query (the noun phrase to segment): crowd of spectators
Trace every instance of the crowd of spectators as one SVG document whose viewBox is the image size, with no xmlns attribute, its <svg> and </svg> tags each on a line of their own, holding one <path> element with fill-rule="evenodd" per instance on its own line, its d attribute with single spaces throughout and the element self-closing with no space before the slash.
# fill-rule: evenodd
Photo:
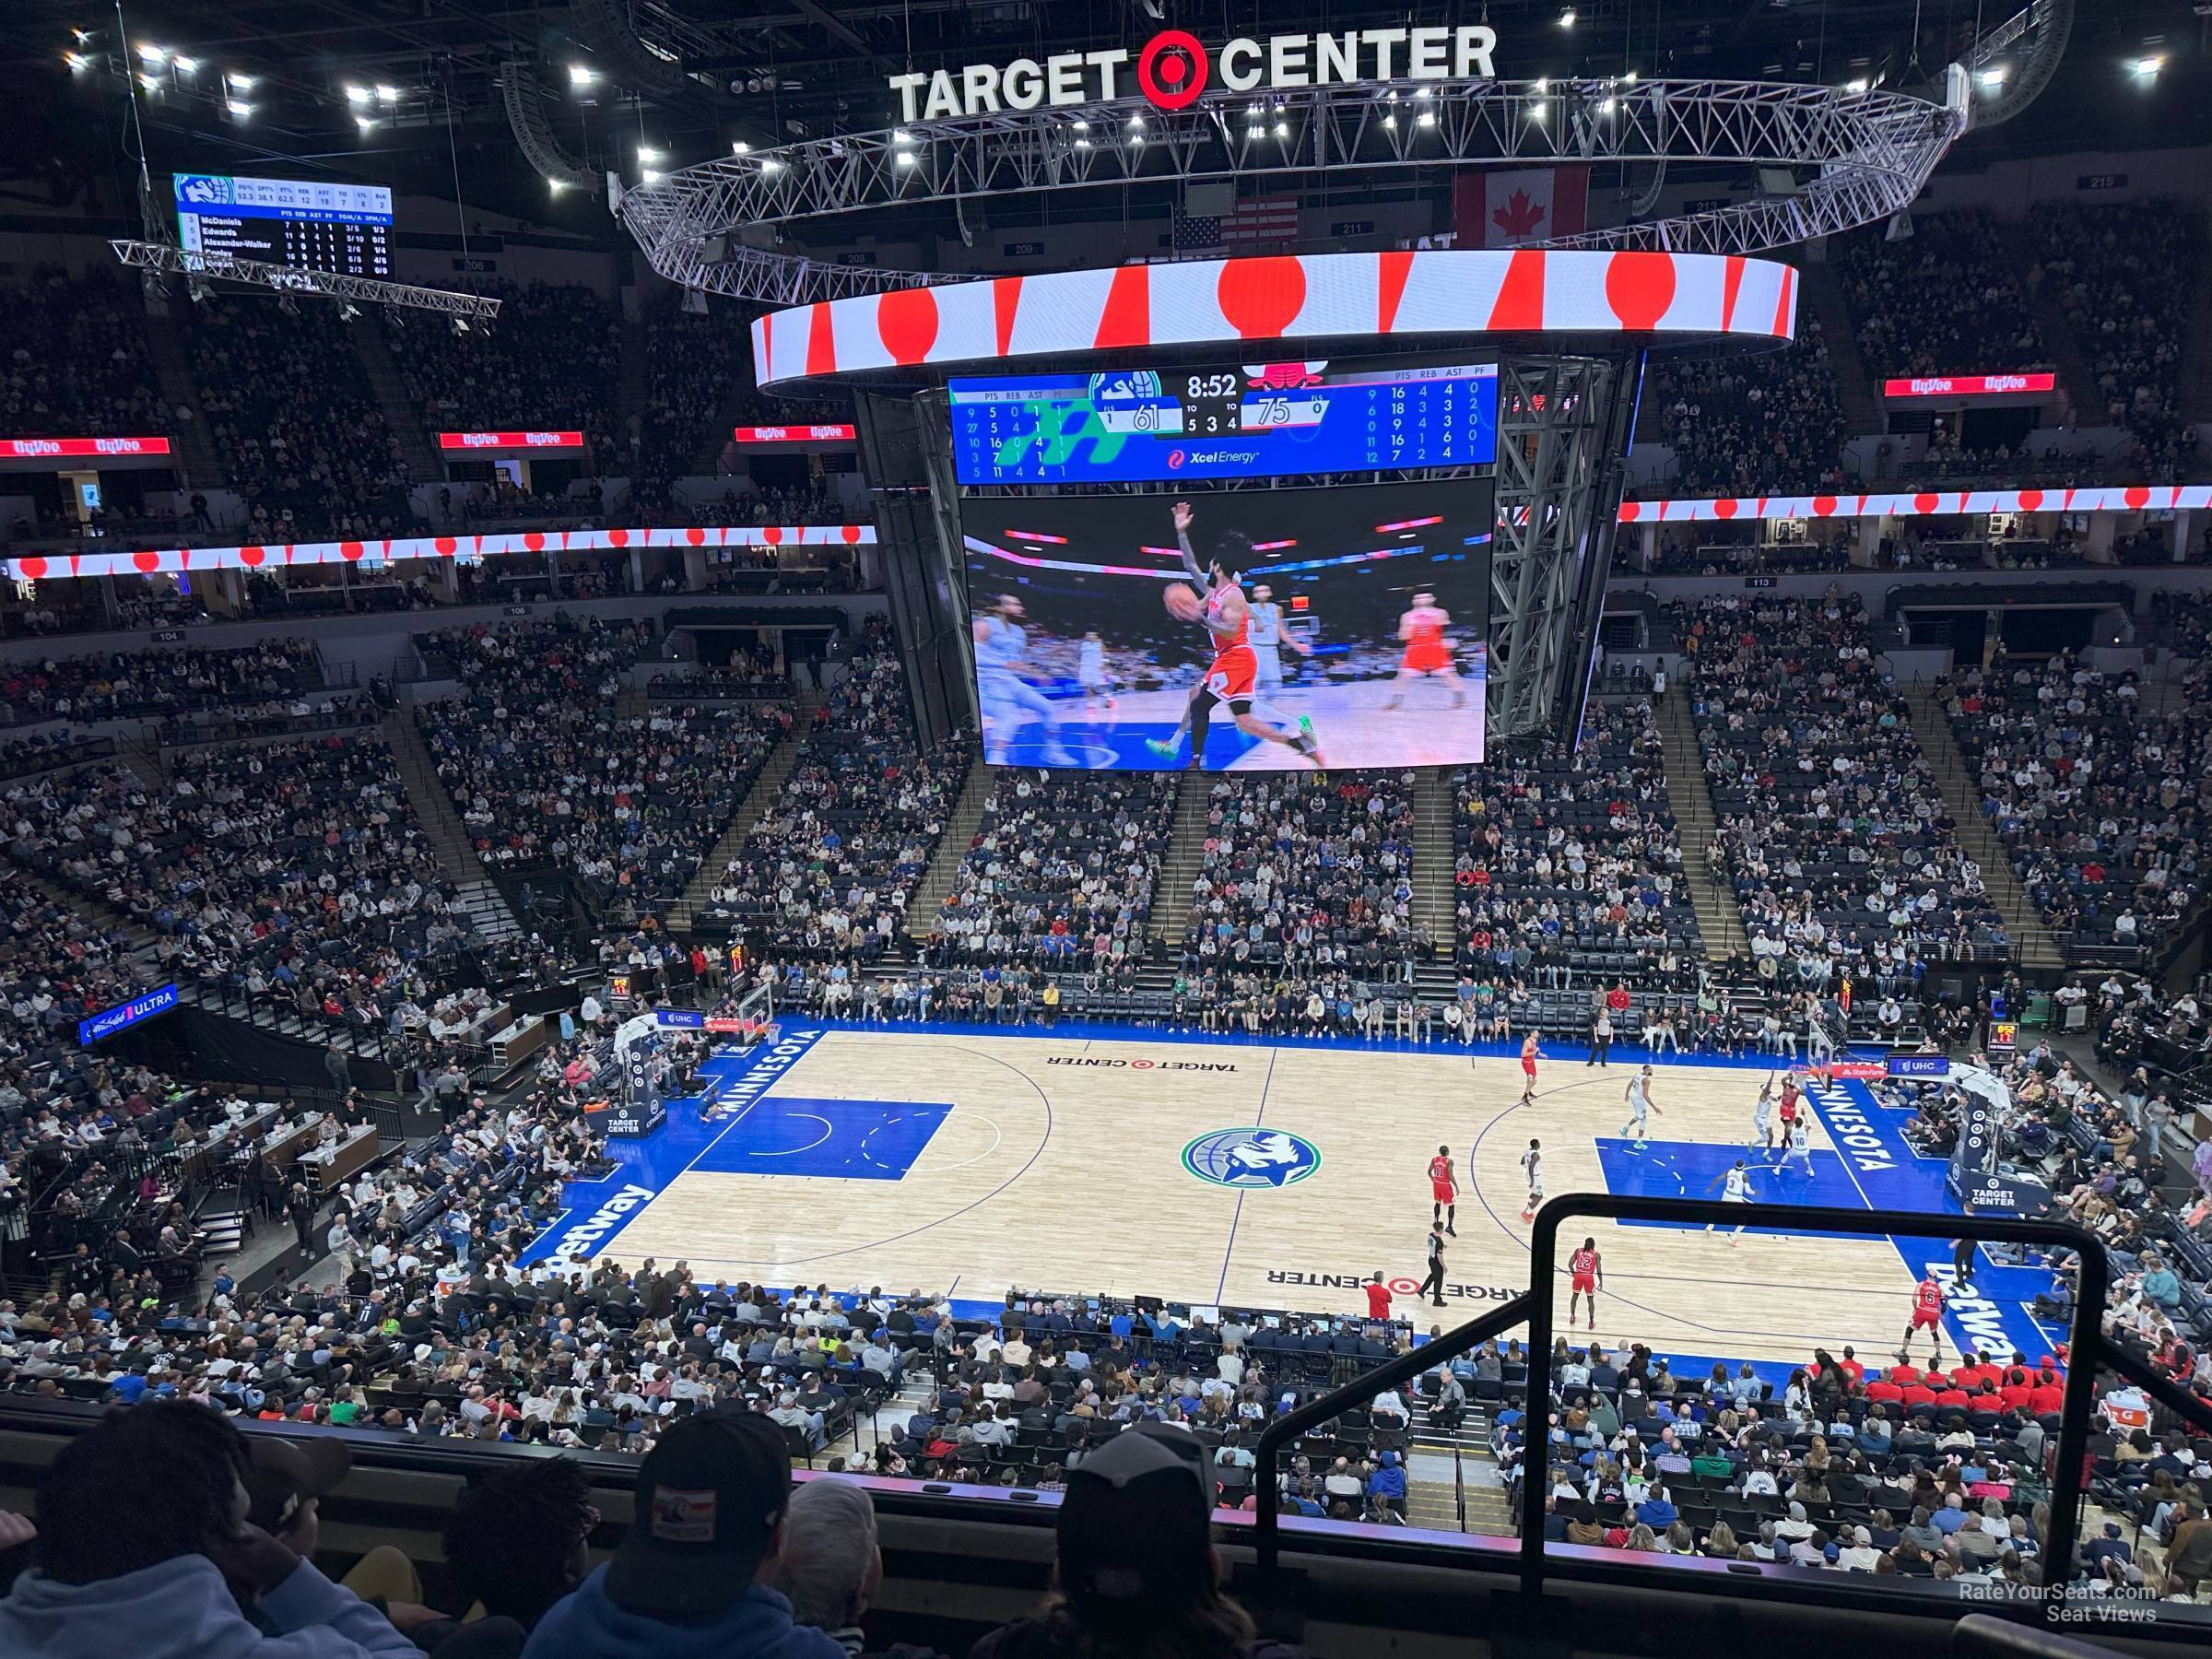
<svg viewBox="0 0 2212 1659">
<path fill-rule="evenodd" d="M 135 283 L 103 263 L 78 278 L 57 267 L 34 266 L 27 282 L 0 289 L 0 432 L 25 437 L 170 436 L 174 423 L 161 395 L 145 334 L 143 303 Z"/>
<path fill-rule="evenodd" d="M 443 327 L 386 326 L 385 340 L 419 407 L 427 430 L 581 429 L 598 471 L 608 471 L 618 453 L 613 418 L 614 398 L 620 381 L 622 325 L 613 306 L 587 286 L 534 282 L 526 286 L 500 282 L 487 290 L 502 302 L 495 320 L 472 324 L 469 334 L 457 337 Z"/>
<path fill-rule="evenodd" d="M 912 717 L 903 671 L 883 631 L 872 627 L 822 706 L 785 782 L 715 879 L 700 919 L 766 931 L 771 950 L 813 960 L 873 961 L 905 923 L 906 910 L 966 780 L 971 747 L 959 733 L 930 751 L 921 747 Z"/>
<path fill-rule="evenodd" d="M 123 769 L 89 768 L 40 779 L 9 793 L 16 830 L 10 855 L 156 932 L 163 976 L 218 987 L 314 1026 L 365 1034 L 382 1032 L 393 1006 L 433 996 L 469 935 L 450 887 L 410 815 L 393 758 L 380 734 L 355 732 L 247 747 L 212 747 L 176 750 L 166 782 L 156 790 Z"/>
<path fill-rule="evenodd" d="M 1256 974 L 1265 980 L 1394 982 L 1410 979 L 1417 956 L 1426 956 L 1430 941 L 1413 917 L 1413 775 L 1366 773 L 1341 776 L 1287 774 L 1226 774 L 1212 785 L 1200 864 L 1185 899 L 1180 953 L 1186 969 L 1196 973 Z"/>
<path fill-rule="evenodd" d="M 2142 708 L 2142 688 L 2135 674 L 2108 675 L 2063 650 L 2037 665 L 1999 655 L 1988 669 L 1959 667 L 1937 686 L 1963 753 L 1979 772 L 1983 811 L 2007 848 L 2022 887 L 2076 958 L 2089 950 L 2132 951 L 2163 943 L 2199 897 L 2199 839 L 2206 806 L 2212 743 L 2200 715 L 2184 710 L 2162 716 Z"/>
<path fill-rule="evenodd" d="M 2186 317 L 2203 237 L 2191 211 L 2170 200 L 2154 198 L 2099 208 L 2072 203 L 2039 205 L 2030 221 L 2042 265 L 2030 281 L 2050 281 L 2097 381 L 2096 396 L 2082 424 L 2097 424 L 2096 414 L 2136 433 L 2140 444 L 2130 481 L 2177 479 L 2196 458 L 2194 430 L 2185 428 L 2179 407 L 2179 372 L 2186 335 L 2176 322 Z"/>
<path fill-rule="evenodd" d="M 248 646 L 218 649 L 171 649 L 108 653 L 0 666 L 0 724 L 23 724 L 50 720 L 98 721 L 120 718 L 163 718 L 194 709 L 234 709 L 322 689 L 324 677 L 317 648 L 312 641 L 272 637 Z"/>
<path fill-rule="evenodd" d="M 1778 978 L 1787 957 L 1807 986 L 1823 987 L 1841 973 L 1867 980 L 1896 971 L 1912 957 L 1957 960 L 2002 959 L 2011 946 L 1973 862 L 1959 846 L 1936 782 L 1914 738 L 1906 703 L 1875 662 L 1861 600 L 1832 589 L 1820 596 L 1736 595 L 1670 606 L 1688 666 L 1688 689 L 1716 815 L 1715 864 L 1727 871 L 1762 975 Z"/>
<path fill-rule="evenodd" d="M 649 312 L 645 322 L 647 358 L 644 409 L 633 418 L 629 440 L 632 481 L 645 486 L 699 473 L 700 455 L 719 453 L 731 436 L 718 419 L 732 405 L 735 387 L 749 384 L 751 352 L 746 317 L 732 309 L 718 308 L 701 315 L 686 308 L 680 295 L 671 294 L 666 302 Z"/>
<path fill-rule="evenodd" d="M 1912 236 L 1895 241 L 1873 230 L 1845 241 L 1836 264 L 1858 328 L 1858 341 L 1869 374 L 1876 377 L 1979 372 L 2012 372 L 2049 366 L 2021 273 L 2014 269 L 1993 216 L 1977 207 L 1915 218 Z"/>
<path fill-rule="evenodd" d="M 1831 488 L 1841 483 L 1842 414 L 1835 377 L 1818 318 L 1801 317 L 1799 337 L 1782 352 L 1758 357 L 1679 357 L 1656 365 L 1649 406 L 1658 423 L 1646 441 L 1666 443 L 1674 450 L 1675 476 L 1648 487 L 1650 494 L 1757 496 Z"/>
<path fill-rule="evenodd" d="M 1178 794 L 1173 777 L 1151 773 L 1116 774 L 1097 781 L 1080 773 L 1010 771 L 998 774 L 976 834 L 932 925 L 923 960 L 950 965 L 979 961 L 1062 966 L 1111 956 L 1117 936 L 1126 951 L 1142 944 L 1161 864 L 1173 832 Z"/>
<path fill-rule="evenodd" d="M 1578 749 L 1571 755 L 1554 743 L 1457 774 L 1454 817 L 1455 957 L 1463 971 L 1491 972 L 1508 969 L 1516 944 L 1527 943 L 1539 964 L 1556 959 L 1600 975 L 1649 977 L 1668 952 L 1697 958 L 1703 950 L 1683 869 L 1682 849 L 1665 782 L 1664 745 L 1647 698 L 1591 703 Z"/>
<path fill-rule="evenodd" d="M 389 427 L 344 321 L 335 307 L 315 302 L 281 312 L 275 301 L 227 294 L 190 309 L 182 324 L 202 416 L 229 482 L 249 504 L 245 523 L 203 533 L 242 543 L 276 544 L 338 538 L 381 538 L 413 534 L 415 520 L 407 497 L 413 479 L 401 438 Z"/>
</svg>

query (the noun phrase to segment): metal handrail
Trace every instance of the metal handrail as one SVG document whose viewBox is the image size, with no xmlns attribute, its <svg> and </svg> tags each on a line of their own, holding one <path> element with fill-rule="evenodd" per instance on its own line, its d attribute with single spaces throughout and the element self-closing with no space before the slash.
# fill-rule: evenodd
<svg viewBox="0 0 2212 1659">
<path fill-rule="evenodd" d="M 1254 1488 L 1257 1499 L 1253 1539 L 1262 1576 L 1272 1578 L 1279 1568 L 1279 1483 L 1276 1461 L 1281 1446 L 1325 1420 L 1430 1369 L 1527 1320 L 1533 1298 L 1524 1294 L 1450 1333 L 1396 1357 L 1267 1425 L 1254 1450 Z M 1733 1220 L 1744 1208 L 1731 1206 Z"/>
<path fill-rule="evenodd" d="M 1951 1217 L 1816 1206 L 1728 1204 L 1708 1200 L 1642 1198 L 1594 1194 L 1569 1194 L 1548 1202 L 1536 1217 L 1531 1239 L 1531 1288 L 1528 1295 L 1529 1400 L 1550 1398 L 1557 1244 L 1559 1229 L 1567 1220 L 1610 1219 L 1698 1225 L 1767 1226 L 1795 1231 L 1871 1237 L 1932 1232 L 1936 1224 L 1981 1239 L 2060 1246 L 2076 1252 L 2080 1262 L 2052 1493 L 2050 1534 L 2041 1543 L 2041 1559 L 2054 1564 L 2046 1589 L 2046 1610 L 2055 1614 L 2065 1587 L 2062 1565 L 2074 1560 L 2084 1482 L 2085 1451 L 2098 1368 L 2107 1362 L 2124 1371 L 2102 1344 L 2100 1319 L 2109 1284 L 2107 1253 L 2100 1239 L 2071 1222 L 1997 1217 Z M 1525 1596 L 1542 1594 L 1547 1557 L 1540 1511 L 1544 1483 L 1521 1482 L 1521 1588 Z"/>
</svg>

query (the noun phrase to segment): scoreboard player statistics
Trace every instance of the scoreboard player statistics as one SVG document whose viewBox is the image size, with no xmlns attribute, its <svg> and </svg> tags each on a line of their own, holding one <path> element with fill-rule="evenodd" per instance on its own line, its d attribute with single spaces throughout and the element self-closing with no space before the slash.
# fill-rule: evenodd
<svg viewBox="0 0 2212 1659">
<path fill-rule="evenodd" d="M 390 278 L 392 272 L 390 240 L 394 217 L 392 193 L 388 188 L 339 182 L 313 182 L 215 175 L 176 174 L 174 187 L 182 245 L 185 252 L 240 258 L 371 278 Z"/>
<path fill-rule="evenodd" d="M 950 380 L 948 390 L 957 478 L 968 486 L 1201 479 L 1488 465 L 1495 461 L 1498 398 L 1495 364 L 1331 371 L 1326 361 L 1166 370 L 1124 369 L 1091 373 Z"/>
</svg>

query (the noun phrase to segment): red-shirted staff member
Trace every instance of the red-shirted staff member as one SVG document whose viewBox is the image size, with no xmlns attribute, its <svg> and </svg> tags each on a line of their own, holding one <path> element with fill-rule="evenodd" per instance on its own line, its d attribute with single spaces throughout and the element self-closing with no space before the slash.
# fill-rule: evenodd
<svg viewBox="0 0 2212 1659">
<path fill-rule="evenodd" d="M 1900 1362 L 1908 1361 L 1911 1340 L 1915 1332 L 1924 1329 L 1929 1332 L 1931 1346 L 1931 1370 L 1939 1368 L 1941 1348 L 1941 1322 L 1945 1302 L 1944 1291 L 1938 1282 L 1931 1274 L 1924 1277 L 1916 1288 L 1911 1321 L 1904 1334 L 1899 1353 Z"/>
<path fill-rule="evenodd" d="M 1432 1218 L 1442 1221 L 1447 1235 L 1455 1237 L 1456 1185 L 1453 1163 L 1447 1146 L 1439 1146 L 1438 1154 L 1430 1160 L 1429 1174 L 1432 1190 Z"/>
<path fill-rule="evenodd" d="M 1570 1328 L 1573 1325 L 1576 1307 L 1579 1300 L 1586 1296 L 1588 1302 L 1588 1329 L 1594 1331 L 1595 1324 L 1595 1296 L 1603 1282 L 1602 1258 L 1594 1244 L 1594 1237 L 1586 1237 L 1582 1245 L 1571 1254 L 1568 1265 L 1571 1276 Z"/>
</svg>

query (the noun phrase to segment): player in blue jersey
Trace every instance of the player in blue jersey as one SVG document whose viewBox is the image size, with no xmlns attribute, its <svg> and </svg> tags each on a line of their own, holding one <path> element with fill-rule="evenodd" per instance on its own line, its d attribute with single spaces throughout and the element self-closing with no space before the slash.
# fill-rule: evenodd
<svg viewBox="0 0 2212 1659">
<path fill-rule="evenodd" d="M 994 725 L 1002 757 L 994 763 L 1009 765 L 1014 734 L 1028 724 L 1042 725 L 1043 766 L 1068 767 L 1077 764 L 1061 742 L 1057 717 L 1050 701 L 1018 674 L 1028 644 L 1020 599 L 1006 594 L 996 601 L 990 615 L 974 619 L 973 631 L 979 697 L 983 719 Z"/>
</svg>

